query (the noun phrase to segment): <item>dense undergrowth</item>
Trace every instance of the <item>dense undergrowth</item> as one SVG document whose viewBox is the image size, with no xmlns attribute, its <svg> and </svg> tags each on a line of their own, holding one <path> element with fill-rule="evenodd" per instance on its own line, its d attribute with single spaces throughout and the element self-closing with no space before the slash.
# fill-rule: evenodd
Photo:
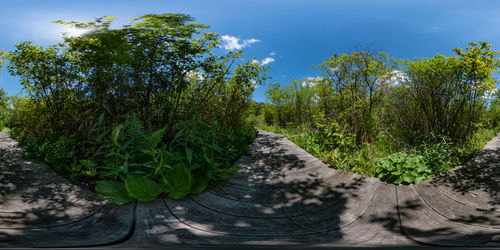
<svg viewBox="0 0 500 250">
<path fill-rule="evenodd" d="M 283 128 L 261 124 L 259 128 L 266 131 L 282 134 L 299 146 L 316 157 L 335 168 L 356 173 L 367 176 L 380 178 L 382 180 L 398 184 L 418 183 L 429 178 L 433 175 L 443 173 L 470 160 L 476 153 L 500 131 L 500 127 L 489 129 L 482 129 L 477 132 L 472 140 L 466 146 L 456 146 L 446 137 L 433 135 L 417 146 L 407 146 L 403 151 L 397 143 L 382 134 L 377 137 L 375 144 L 365 144 L 361 147 L 351 146 L 350 150 L 341 151 L 342 147 L 328 151 L 325 143 L 328 139 L 309 127 L 291 128 Z M 337 141 L 344 144 L 350 144 L 349 139 L 337 135 Z"/>
<path fill-rule="evenodd" d="M 323 74 L 316 78 L 307 78 L 284 85 L 274 84 L 266 91 L 269 103 L 253 104 L 254 114 L 250 118 L 260 129 L 283 134 L 298 145 L 335 168 L 375 177 L 388 182 L 399 184 L 418 183 L 436 174 L 440 174 L 468 160 L 500 131 L 500 94 L 495 86 L 497 81 L 491 74 L 499 68 L 498 52 L 491 51 L 489 44 L 483 43 L 471 43 L 465 51 L 459 48 L 454 49 L 456 56 L 445 57 L 439 54 L 432 58 L 418 58 L 413 61 L 396 60 L 381 52 L 361 49 L 350 54 L 335 54 L 317 66 Z"/>
<path fill-rule="evenodd" d="M 12 135 L 26 150 L 26 157 L 44 160 L 61 174 L 96 191 L 105 199 L 122 205 L 136 199 L 144 201 L 154 199 L 163 194 L 178 199 L 192 193 L 200 193 L 213 183 L 231 176 L 237 169 L 231 165 L 240 155 L 247 152 L 256 135 L 256 129 L 243 119 L 254 89 L 266 79 L 264 66 L 240 59 L 241 51 L 227 53 L 220 49 L 219 34 L 202 32 L 208 26 L 192 22 L 192 17 L 181 14 L 154 14 L 141 17 L 118 29 L 109 28 L 114 17 L 103 17 L 91 22 L 55 22 L 89 30 L 85 35 L 65 38 L 63 43 L 45 48 L 33 45 L 30 41 L 22 42 L 6 55 L 9 60 L 8 71 L 19 78 L 27 96 L 12 99 L 13 110 L 7 119 Z"/>
</svg>

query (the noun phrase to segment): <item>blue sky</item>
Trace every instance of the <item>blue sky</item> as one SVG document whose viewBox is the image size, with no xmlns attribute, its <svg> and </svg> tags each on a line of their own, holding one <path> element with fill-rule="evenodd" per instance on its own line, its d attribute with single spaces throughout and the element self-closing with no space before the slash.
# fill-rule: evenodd
<svg viewBox="0 0 500 250">
<path fill-rule="evenodd" d="M 0 0 L 0 47 L 10 51 L 16 43 L 26 40 L 31 40 L 36 44 L 45 46 L 62 41 L 61 33 L 66 27 L 49 22 L 53 20 L 84 21 L 105 15 L 117 16 L 116 25 L 125 24 L 129 19 L 150 13 L 182 13 L 191 15 L 199 22 L 212 26 L 207 31 L 215 32 L 225 36 L 227 48 L 242 46 L 245 54 L 244 59 L 250 59 L 254 57 L 272 67 L 267 74 L 272 77 L 268 82 L 279 82 L 283 84 L 295 79 L 319 76 L 319 71 L 311 67 L 320 63 L 335 52 L 350 52 L 354 46 L 361 45 L 383 50 L 397 58 L 412 59 L 416 57 L 430 57 L 438 53 L 452 56 L 452 49 L 457 46 L 464 47 L 471 41 L 486 41 L 491 44 L 495 50 L 500 50 L 500 1 L 474 0 L 463 1 L 455 0 L 446 1 L 414 0 L 383 1 L 371 0 L 247 0 L 159 0 L 121 1 L 89 0 L 84 1 L 30 0 Z M 22 90 L 15 77 L 11 77 L 6 70 L 0 75 L 0 88 L 4 88 L 9 94 L 15 94 Z M 266 86 L 259 86 L 254 94 L 254 100 L 264 101 Z"/>
</svg>

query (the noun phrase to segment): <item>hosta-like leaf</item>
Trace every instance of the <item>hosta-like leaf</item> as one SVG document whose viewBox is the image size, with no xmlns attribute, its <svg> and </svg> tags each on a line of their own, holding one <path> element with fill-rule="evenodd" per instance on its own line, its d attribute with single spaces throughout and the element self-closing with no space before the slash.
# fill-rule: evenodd
<svg viewBox="0 0 500 250">
<path fill-rule="evenodd" d="M 402 180 L 407 183 L 412 183 L 413 179 L 412 178 L 409 174 L 406 174 L 401 177 L 403 177 Z"/>
<path fill-rule="evenodd" d="M 164 193 L 169 193 L 171 191 L 172 187 L 172 181 L 170 181 L 168 177 L 164 176 L 161 179 L 160 183 L 159 183 L 161 188 L 161 192 Z"/>
<path fill-rule="evenodd" d="M 382 159 L 377 163 L 376 176 L 383 181 L 391 182 L 397 184 L 402 184 L 417 183 L 417 177 L 419 183 L 424 179 L 428 178 L 432 172 L 430 168 L 426 165 L 423 157 L 419 155 L 410 155 L 403 152 L 397 152 Z"/>
<path fill-rule="evenodd" d="M 191 188 L 190 194 L 197 194 L 203 192 L 206 188 L 207 187 L 210 180 L 207 176 L 201 176 L 201 175 L 195 177 L 195 182 Z"/>
<path fill-rule="evenodd" d="M 171 189 L 169 195 L 171 198 L 178 199 L 182 198 L 189 194 L 191 189 L 191 175 L 190 171 L 182 162 L 173 166 L 173 170 L 169 171 L 169 175 L 168 179 L 171 184 Z"/>
<path fill-rule="evenodd" d="M 127 191 L 130 196 L 138 200 L 143 201 L 150 201 L 156 199 L 161 193 L 161 189 L 160 185 L 147 176 L 133 175 L 129 174 L 125 181 L 125 186 Z"/>
<path fill-rule="evenodd" d="M 398 184 L 398 185 L 402 183 L 403 179 L 402 176 L 398 176 L 394 182 L 392 183 L 397 184 Z"/>
<path fill-rule="evenodd" d="M 104 200 L 111 202 L 115 204 L 122 205 L 132 202 L 133 198 L 129 196 L 125 187 L 123 183 L 119 182 L 102 180 L 104 181 L 97 181 L 97 186 L 96 184 L 95 190 L 100 196 Z"/>
<path fill-rule="evenodd" d="M 417 184 L 418 184 L 427 178 L 423 176 L 420 176 L 416 178 L 415 179 L 414 183 Z"/>
</svg>

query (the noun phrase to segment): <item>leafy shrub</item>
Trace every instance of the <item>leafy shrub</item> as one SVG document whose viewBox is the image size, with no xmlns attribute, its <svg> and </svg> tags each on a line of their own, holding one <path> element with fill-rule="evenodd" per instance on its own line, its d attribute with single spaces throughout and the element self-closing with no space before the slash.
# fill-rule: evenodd
<svg viewBox="0 0 500 250">
<path fill-rule="evenodd" d="M 175 198 L 202 191 L 212 182 L 230 176 L 236 169 L 230 167 L 234 159 L 249 149 L 249 144 L 255 137 L 255 129 L 244 120 L 248 107 L 254 108 L 254 115 L 258 106 L 249 102 L 255 87 L 264 82 L 266 68 L 251 61 L 240 61 L 241 51 L 214 54 L 214 50 L 221 44 L 217 33 L 201 32 L 209 26 L 192 22 L 193 18 L 186 14 L 147 14 L 120 28 L 109 28 L 114 17 L 102 17 L 90 22 L 55 22 L 82 28 L 90 28 L 94 31 L 77 37 L 65 37 L 63 43 L 44 48 L 27 41 L 19 43 L 8 55 L 10 73 L 19 78 L 28 98 L 19 98 L 13 103 L 14 111 L 8 118 L 14 136 L 26 150 L 26 156 L 44 160 L 60 173 L 89 187 L 97 180 L 96 191 L 109 200 L 124 204 L 132 199 L 149 200 L 165 193 Z"/>
<path fill-rule="evenodd" d="M 386 157 L 377 162 L 376 169 L 376 177 L 383 181 L 392 183 L 397 184 L 409 184 L 413 183 L 418 184 L 423 180 L 427 179 L 431 177 L 432 171 L 426 164 L 423 156 L 417 155 L 410 155 L 406 153 L 402 152 L 397 152 Z"/>
<path fill-rule="evenodd" d="M 277 116 L 273 107 L 271 104 L 264 104 L 262 109 L 263 109 L 264 120 L 266 124 L 271 126 L 275 124 L 277 119 Z"/>
<path fill-rule="evenodd" d="M 450 169 L 460 162 L 458 160 L 456 157 L 457 153 L 457 149 L 452 141 L 450 137 L 443 135 L 438 135 L 432 132 L 423 142 L 417 149 L 417 153 L 423 156 L 426 164 L 432 171 L 435 174 L 444 172 Z"/>
<path fill-rule="evenodd" d="M 271 126 L 261 126 L 260 128 L 264 130 L 285 135 L 290 140 L 303 149 L 318 158 L 336 168 L 370 176 L 374 175 L 374 170 L 373 147 L 368 144 L 364 145 L 357 150 L 353 143 L 354 138 L 341 130 L 335 122 L 322 126 L 318 129 L 314 130 L 307 125 L 303 125 L 297 128 L 282 128 Z M 336 130 L 327 130 L 332 127 Z"/>
<path fill-rule="evenodd" d="M 137 116 L 133 116 L 124 123 L 114 127 L 107 142 L 103 147 L 105 153 L 102 167 L 97 168 L 103 180 L 97 181 L 96 191 L 103 199 L 120 204 L 124 204 L 136 199 L 143 201 L 153 200 L 163 194 L 168 194 L 171 198 L 180 199 L 189 194 L 202 193 L 212 182 L 232 176 L 239 169 L 231 166 L 234 160 L 248 149 L 248 145 L 255 137 L 255 129 L 248 130 L 248 127 L 238 130 L 240 136 L 238 141 L 233 140 L 234 134 L 227 135 L 217 130 L 217 123 L 208 124 L 196 116 L 183 124 L 183 128 L 175 136 L 170 146 L 162 144 L 162 137 L 165 132 L 165 128 L 147 134 L 142 123 Z"/>
<path fill-rule="evenodd" d="M 333 150 L 338 149 L 343 152 L 348 152 L 353 150 L 355 146 L 354 141 L 354 136 L 341 127 L 337 122 L 332 119 L 326 118 L 323 113 L 315 116 L 316 140 L 323 145 L 325 149 L 329 151 Z"/>
</svg>

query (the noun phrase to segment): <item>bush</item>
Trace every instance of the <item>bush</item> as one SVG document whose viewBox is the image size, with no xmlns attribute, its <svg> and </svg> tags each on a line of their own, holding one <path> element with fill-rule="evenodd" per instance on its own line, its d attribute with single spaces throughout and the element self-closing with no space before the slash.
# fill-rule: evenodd
<svg viewBox="0 0 500 250">
<path fill-rule="evenodd" d="M 163 194 L 167 194 L 176 200 L 190 194 L 202 193 L 210 183 L 229 177 L 237 171 L 238 167 L 231 167 L 234 160 L 248 149 L 248 142 L 255 138 L 255 131 L 246 129 L 239 130 L 240 139 L 236 141 L 228 138 L 235 138 L 234 134 L 228 135 L 217 131 L 217 126 L 215 122 L 209 125 L 196 116 L 183 124 L 183 129 L 178 132 L 170 146 L 163 144 L 161 138 L 165 132 L 165 128 L 147 134 L 142 123 L 136 116 L 133 116 L 124 123 L 115 126 L 103 148 L 103 152 L 96 155 L 95 159 L 99 159 L 99 155 L 103 156 L 102 165 L 96 164 L 91 160 L 82 161 L 81 164 L 95 166 L 101 177 L 97 182 L 96 191 L 106 200 L 120 204 L 124 204 L 134 199 L 145 201 L 152 200 Z"/>
<path fill-rule="evenodd" d="M 428 136 L 427 136 L 420 146 L 416 149 L 416 153 L 423 156 L 427 166 L 431 169 L 433 174 L 436 174 L 444 172 L 450 169 L 460 163 L 457 157 L 458 152 L 455 146 L 450 137 L 443 135 L 439 135 L 432 133 Z"/>
<path fill-rule="evenodd" d="M 13 129 L 13 135 L 26 150 L 28 156 L 44 160 L 61 173 L 88 186 L 99 179 L 98 192 L 114 201 L 125 202 L 132 198 L 146 200 L 167 193 L 173 197 L 182 197 L 188 192 L 203 191 L 209 182 L 226 177 L 236 170 L 229 167 L 236 157 L 247 151 L 255 135 L 252 125 L 246 124 L 245 115 L 250 105 L 253 90 L 266 79 L 264 67 L 251 61 L 240 61 L 241 51 L 215 55 L 213 50 L 221 45 L 216 33 L 200 33 L 209 26 L 193 22 L 193 17 L 181 14 L 152 14 L 133 19 L 130 24 L 111 30 L 112 17 L 97 18 L 94 22 L 55 22 L 82 28 L 91 28 L 92 32 L 76 37 L 65 37 L 63 43 L 45 48 L 33 45 L 30 41 L 21 42 L 7 55 L 10 61 L 8 68 L 11 75 L 18 76 L 28 98 L 20 98 L 14 103 L 15 111 L 9 117 L 9 124 Z M 140 191 L 135 189 L 142 186 L 150 188 Z M 169 176 L 177 176 L 168 182 Z M 152 196 L 145 195 L 152 192 Z"/>
<path fill-rule="evenodd" d="M 271 126 L 275 125 L 277 122 L 277 116 L 273 107 L 272 104 L 264 104 L 263 107 L 263 112 L 265 124 Z"/>
<path fill-rule="evenodd" d="M 399 129 L 406 129 L 411 136 L 406 140 L 413 144 L 414 137 L 427 136 L 433 133 L 448 135 L 455 143 L 466 144 L 477 130 L 477 126 L 485 112 L 486 101 L 484 97 L 494 89 L 496 80 L 491 75 L 499 66 L 498 52 L 492 51 L 490 45 L 484 41 L 479 43 L 470 43 L 464 52 L 461 48 L 454 49 L 456 56 L 445 57 L 439 54 L 431 58 L 418 58 L 412 62 L 407 62 L 405 72 L 407 78 L 399 82 L 398 90 L 392 93 L 391 98 L 393 103 L 389 109 L 394 117 L 393 124 Z"/>
</svg>

